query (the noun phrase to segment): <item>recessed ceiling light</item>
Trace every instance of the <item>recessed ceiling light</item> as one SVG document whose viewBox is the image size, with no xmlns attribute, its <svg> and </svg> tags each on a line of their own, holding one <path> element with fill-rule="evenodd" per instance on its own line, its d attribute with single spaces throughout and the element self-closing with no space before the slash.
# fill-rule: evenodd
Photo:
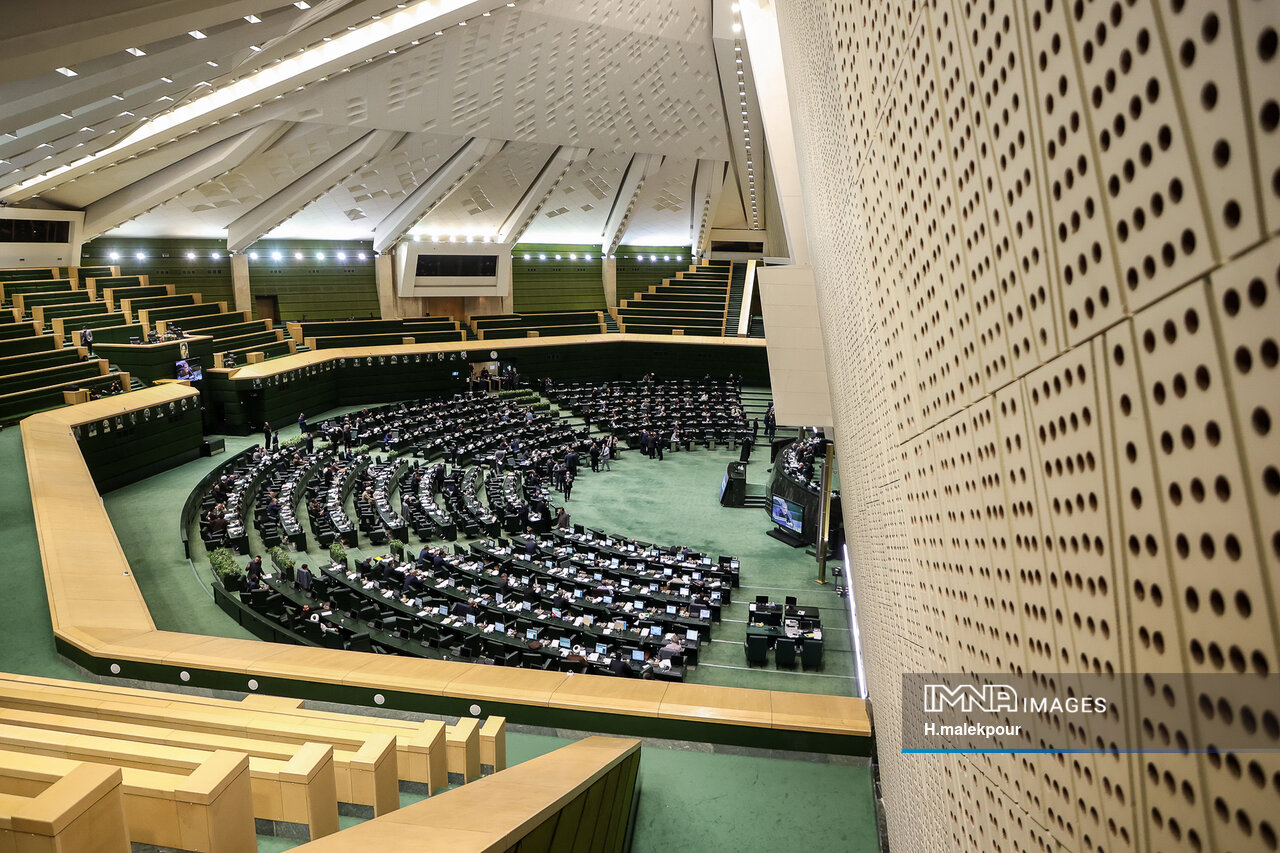
<svg viewBox="0 0 1280 853">
<path fill-rule="evenodd" d="M 69 67 L 64 66 L 56 68 L 56 71 L 61 74 L 68 77 L 73 77 L 78 76 L 78 73 Z"/>
<path fill-rule="evenodd" d="M 282 258 L 282 253 L 278 251 L 273 251 L 271 254 L 271 258 L 276 261 L 280 261 Z"/>
<path fill-rule="evenodd" d="M 189 250 L 186 254 L 186 258 L 189 260 L 194 260 L 196 257 L 195 253 Z"/>
<path fill-rule="evenodd" d="M 315 260 L 324 260 L 325 256 L 323 252 L 315 252 Z"/>
<path fill-rule="evenodd" d="M 126 48 L 126 52 L 136 57 L 140 57 L 146 55 L 145 51 L 141 50 L 140 48 L 134 47 Z"/>
<path fill-rule="evenodd" d="M 140 261 L 145 260 L 146 256 L 144 252 L 135 252 L 135 258 Z"/>
<path fill-rule="evenodd" d="M 162 76 L 160 79 L 164 82 L 169 83 L 173 83 L 174 81 L 173 79 L 166 76 Z"/>
<path fill-rule="evenodd" d="M 539 260 L 543 260 L 545 261 L 547 257 L 545 254 L 539 254 Z"/>
<path fill-rule="evenodd" d="M 251 45 L 250 44 L 249 49 L 254 52 L 259 52 L 263 49 L 262 48 L 256 45 Z"/>
<path fill-rule="evenodd" d="M 205 34 L 199 30 L 193 30 L 188 33 L 191 37 L 195 39 L 200 40 L 207 38 L 206 34 Z"/>
<path fill-rule="evenodd" d="M 523 256 L 523 260 L 527 261 L 531 259 L 531 255 L 527 253 L 526 252 Z"/>
<path fill-rule="evenodd" d="M 304 0 L 297 0 L 293 5 L 301 10 L 306 10 L 311 8 L 310 4 Z"/>
<path fill-rule="evenodd" d="M 295 252 L 294 256 L 295 260 L 303 260 L 304 256 L 301 252 Z"/>
<path fill-rule="evenodd" d="M 262 21 L 257 15 L 251 14 L 250 15 L 244 16 L 244 20 L 252 24 L 260 23 Z"/>
<path fill-rule="evenodd" d="M 366 260 L 367 256 L 365 252 L 359 252 L 357 256 L 359 260 Z"/>
<path fill-rule="evenodd" d="M 740 33 L 742 28 L 740 23 L 735 22 L 732 26 L 732 31 L 735 33 Z"/>
<path fill-rule="evenodd" d="M 576 253 L 571 253 L 570 256 L 570 260 L 572 260 L 576 261 L 578 258 Z"/>
<path fill-rule="evenodd" d="M 113 251 L 108 253 L 109 259 L 114 260 L 119 260 L 120 256 L 119 252 Z"/>
<path fill-rule="evenodd" d="M 343 261 L 347 259 L 346 253 L 339 251 L 336 256 L 338 260 Z"/>
<path fill-rule="evenodd" d="M 212 67 L 219 67 L 218 63 L 212 60 L 208 60 L 207 59 L 206 64 Z"/>
<path fill-rule="evenodd" d="M 252 260 L 257 260 L 259 256 L 257 252 L 256 251 L 254 252 L 250 252 L 248 257 Z"/>
</svg>

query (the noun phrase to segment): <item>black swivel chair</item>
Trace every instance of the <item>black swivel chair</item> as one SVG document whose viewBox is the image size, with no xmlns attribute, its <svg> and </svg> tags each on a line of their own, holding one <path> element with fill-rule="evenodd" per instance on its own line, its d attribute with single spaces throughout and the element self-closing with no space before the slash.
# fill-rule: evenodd
<svg viewBox="0 0 1280 853">
<path fill-rule="evenodd" d="M 761 635 L 748 635 L 745 643 L 746 657 L 748 664 L 756 663 L 763 664 L 767 662 L 768 643 L 768 637 Z"/>
<path fill-rule="evenodd" d="M 778 667 L 795 667 L 797 656 L 797 649 L 795 641 L 789 638 L 782 638 L 777 643 L 775 649 L 775 660 Z"/>
</svg>

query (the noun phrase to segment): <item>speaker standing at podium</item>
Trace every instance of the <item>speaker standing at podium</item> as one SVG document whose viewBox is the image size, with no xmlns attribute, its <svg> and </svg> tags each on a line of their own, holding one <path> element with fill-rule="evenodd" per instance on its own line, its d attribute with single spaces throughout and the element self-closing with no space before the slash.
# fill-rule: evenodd
<svg viewBox="0 0 1280 853">
<path fill-rule="evenodd" d="M 749 437 L 744 437 L 741 447 L 740 462 L 745 463 L 749 461 L 753 446 L 753 440 Z"/>
</svg>

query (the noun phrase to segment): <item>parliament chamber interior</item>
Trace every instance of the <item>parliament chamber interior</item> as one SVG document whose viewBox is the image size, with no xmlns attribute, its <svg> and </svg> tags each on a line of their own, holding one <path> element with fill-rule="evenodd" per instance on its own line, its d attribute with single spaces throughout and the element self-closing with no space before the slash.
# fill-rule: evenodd
<svg viewBox="0 0 1280 853">
<path fill-rule="evenodd" d="M 844 853 L 1248 853 L 1280 849 L 1280 462 L 1270 414 L 1280 399 L 1280 114 L 1276 86 L 1280 5 L 1270 0 L 653 0 L 604 4 L 567 0 L 68 1 L 10 15 L 0 38 L 0 509 L 6 554 L 0 677 L 0 851 L 64 853 L 343 851 L 712 851 L 789 846 Z"/>
</svg>

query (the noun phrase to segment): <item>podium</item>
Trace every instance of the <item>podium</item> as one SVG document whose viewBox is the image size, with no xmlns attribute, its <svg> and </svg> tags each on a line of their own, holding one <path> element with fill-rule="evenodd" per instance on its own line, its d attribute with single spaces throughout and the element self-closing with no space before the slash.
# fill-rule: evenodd
<svg viewBox="0 0 1280 853">
<path fill-rule="evenodd" d="M 720 504 L 725 507 L 744 507 L 746 496 L 746 464 L 742 462 L 731 462 L 728 466 L 724 480 L 721 487 Z"/>
</svg>

